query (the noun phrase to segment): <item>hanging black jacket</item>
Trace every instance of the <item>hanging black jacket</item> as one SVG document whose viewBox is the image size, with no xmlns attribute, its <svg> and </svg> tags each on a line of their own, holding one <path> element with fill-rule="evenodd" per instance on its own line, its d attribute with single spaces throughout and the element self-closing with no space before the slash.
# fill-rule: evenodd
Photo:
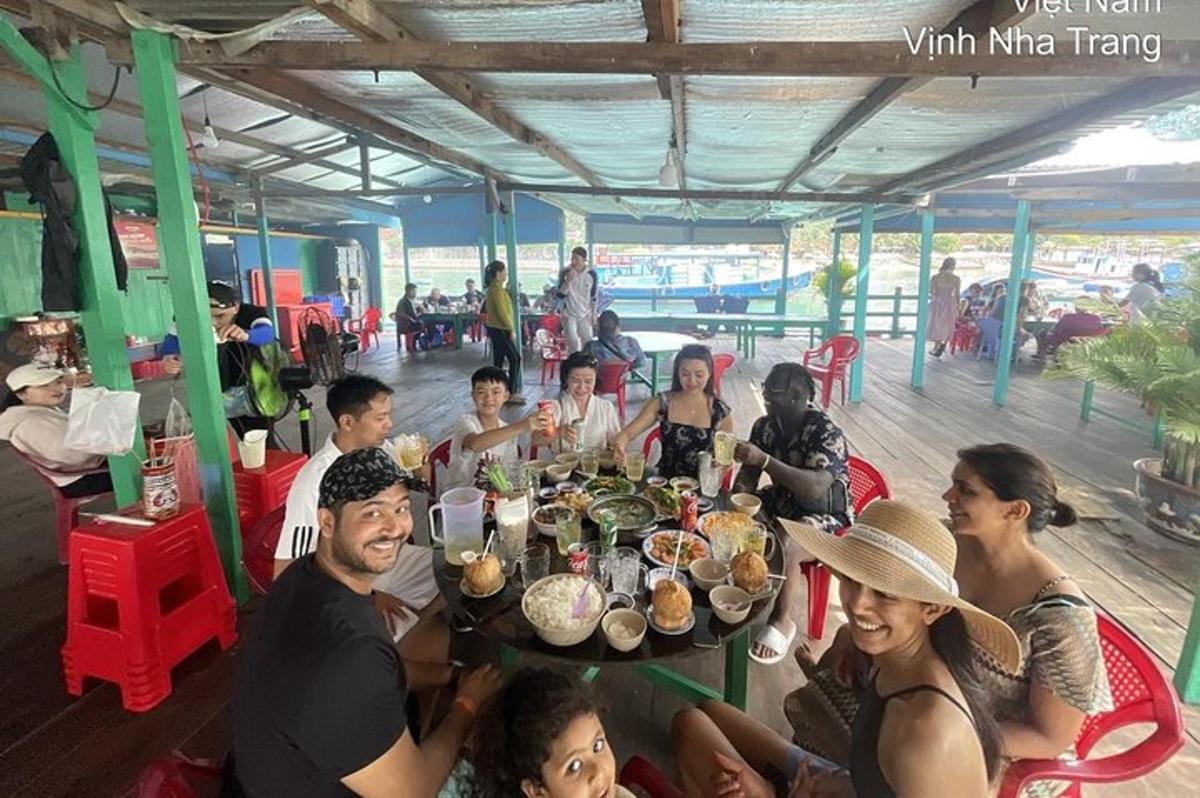
<svg viewBox="0 0 1200 798">
<path fill-rule="evenodd" d="M 22 159 L 20 169 L 22 181 L 30 193 L 30 200 L 42 204 L 44 222 L 42 248 L 42 310 L 47 311 L 77 311 L 81 309 L 79 282 L 79 260 L 80 238 L 74 227 L 74 218 L 77 202 L 77 189 L 70 175 L 61 162 L 56 144 L 48 131 L 38 139 Z M 127 264 L 115 229 L 111 204 L 105 194 L 105 210 L 116 280 L 118 289 L 124 291 L 127 284 Z"/>
</svg>

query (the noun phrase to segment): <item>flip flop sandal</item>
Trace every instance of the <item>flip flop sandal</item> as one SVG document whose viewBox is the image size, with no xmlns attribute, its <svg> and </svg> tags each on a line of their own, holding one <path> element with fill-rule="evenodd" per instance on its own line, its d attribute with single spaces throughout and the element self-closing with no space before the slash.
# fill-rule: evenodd
<svg viewBox="0 0 1200 798">
<path fill-rule="evenodd" d="M 779 663 L 788 655 L 791 643 L 794 639 L 796 632 L 794 627 L 791 635 L 785 635 L 772 624 L 767 624 L 758 631 L 750 648 L 749 656 L 754 662 L 764 665 L 773 665 Z M 754 653 L 757 646 L 762 646 L 776 652 L 775 656 L 767 657 L 760 657 Z"/>
</svg>

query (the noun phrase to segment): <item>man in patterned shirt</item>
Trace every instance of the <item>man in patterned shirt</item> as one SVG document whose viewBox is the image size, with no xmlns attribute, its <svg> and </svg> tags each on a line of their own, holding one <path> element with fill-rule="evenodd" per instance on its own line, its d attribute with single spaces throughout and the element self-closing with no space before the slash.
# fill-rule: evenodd
<svg viewBox="0 0 1200 798">
<path fill-rule="evenodd" d="M 849 488 L 848 447 L 842 430 L 812 401 L 816 390 L 812 378 L 802 364 L 782 362 L 773 367 L 762 387 L 767 414 L 754 422 L 748 442 L 738 442 L 735 457 L 743 465 L 734 490 L 755 493 L 762 499 L 766 515 L 805 522 L 832 534 L 851 523 L 852 507 Z M 775 602 L 769 622 L 756 637 L 750 657 L 764 664 L 774 664 L 786 656 L 797 629 L 789 614 L 799 595 L 801 580 L 800 562 L 813 558 L 788 541 L 785 545 L 785 571 L 787 578 Z M 770 477 L 770 485 L 758 487 L 763 473 Z"/>
</svg>

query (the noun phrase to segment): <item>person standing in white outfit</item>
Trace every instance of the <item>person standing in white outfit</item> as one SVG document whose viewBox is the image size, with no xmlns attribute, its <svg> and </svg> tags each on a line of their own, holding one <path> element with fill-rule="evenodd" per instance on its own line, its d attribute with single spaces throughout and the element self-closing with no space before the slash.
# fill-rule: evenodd
<svg viewBox="0 0 1200 798">
<path fill-rule="evenodd" d="M 576 246 L 572 251 L 571 263 L 560 275 L 557 294 L 561 301 L 563 325 L 568 344 L 569 353 L 580 351 L 586 343 L 592 339 L 598 286 L 598 279 L 594 270 L 588 268 L 586 248 Z"/>
<path fill-rule="evenodd" d="M 1134 282 L 1122 304 L 1128 308 L 1129 316 L 1129 322 L 1134 325 L 1142 323 L 1143 319 L 1148 313 L 1152 313 L 1155 305 L 1163 297 L 1164 289 L 1158 272 L 1145 263 L 1138 263 L 1133 267 L 1131 275 Z"/>
</svg>

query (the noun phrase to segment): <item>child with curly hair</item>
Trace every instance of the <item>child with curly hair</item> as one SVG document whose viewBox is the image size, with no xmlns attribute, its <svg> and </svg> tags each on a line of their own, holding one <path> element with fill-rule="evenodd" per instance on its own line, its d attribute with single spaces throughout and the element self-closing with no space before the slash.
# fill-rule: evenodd
<svg viewBox="0 0 1200 798">
<path fill-rule="evenodd" d="M 472 798 L 634 798 L 633 794 L 616 783 L 616 763 L 602 724 L 601 710 L 591 689 L 577 678 L 549 669 L 525 668 L 514 673 L 477 722 L 469 761 L 474 770 Z"/>
</svg>

